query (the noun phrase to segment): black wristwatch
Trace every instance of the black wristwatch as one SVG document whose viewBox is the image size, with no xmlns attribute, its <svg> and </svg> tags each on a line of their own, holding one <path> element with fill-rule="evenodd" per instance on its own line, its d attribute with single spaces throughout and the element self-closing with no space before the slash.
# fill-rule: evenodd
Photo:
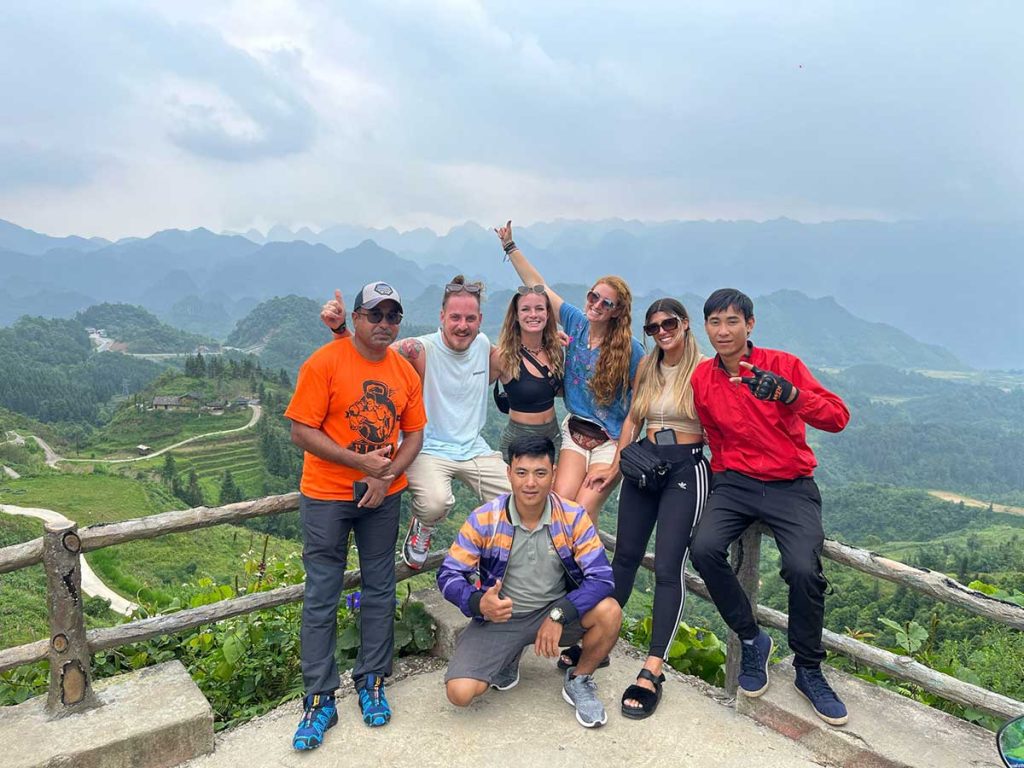
<svg viewBox="0 0 1024 768">
<path fill-rule="evenodd" d="M 564 610 L 560 607 L 556 606 L 550 610 L 548 617 L 553 621 L 560 624 L 564 624 L 565 618 Z"/>
<path fill-rule="evenodd" d="M 334 334 L 339 335 L 344 334 L 347 330 L 347 326 L 345 321 L 343 320 L 340 325 L 335 328 L 331 329 Z"/>
</svg>

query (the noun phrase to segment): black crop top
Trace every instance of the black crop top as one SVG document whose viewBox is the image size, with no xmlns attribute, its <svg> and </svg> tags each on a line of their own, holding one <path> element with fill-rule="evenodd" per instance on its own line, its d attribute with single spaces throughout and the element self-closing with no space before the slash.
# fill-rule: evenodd
<svg viewBox="0 0 1024 768">
<path fill-rule="evenodd" d="M 553 407 L 555 395 L 561 390 L 562 380 L 550 370 L 547 377 L 536 376 L 525 364 L 521 364 L 519 379 L 511 379 L 503 387 L 508 396 L 510 409 L 525 413 L 541 413 Z"/>
</svg>

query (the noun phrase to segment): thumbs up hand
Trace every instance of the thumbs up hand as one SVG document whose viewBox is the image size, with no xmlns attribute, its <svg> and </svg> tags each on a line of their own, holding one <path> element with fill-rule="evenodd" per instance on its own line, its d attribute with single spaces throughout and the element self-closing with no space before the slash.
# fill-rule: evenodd
<svg viewBox="0 0 1024 768">
<path fill-rule="evenodd" d="M 498 623 L 506 622 L 511 618 L 513 602 L 510 598 L 504 598 L 499 594 L 502 587 L 502 582 L 499 578 L 493 586 L 488 589 L 481 600 L 479 606 L 484 618 L 490 621 Z"/>
</svg>

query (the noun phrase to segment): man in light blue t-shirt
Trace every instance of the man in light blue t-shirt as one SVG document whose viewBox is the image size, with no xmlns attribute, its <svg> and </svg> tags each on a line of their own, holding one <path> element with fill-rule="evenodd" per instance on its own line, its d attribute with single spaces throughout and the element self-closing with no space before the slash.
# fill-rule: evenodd
<svg viewBox="0 0 1024 768">
<path fill-rule="evenodd" d="M 393 347 L 412 364 L 423 380 L 423 396 L 428 422 L 424 431 L 424 446 L 406 472 L 412 499 L 412 519 L 403 547 L 403 559 L 413 570 L 422 568 L 426 560 L 434 527 L 447 516 L 455 502 L 452 486 L 453 477 L 461 480 L 482 502 L 510 490 L 505 463 L 480 435 L 486 421 L 489 390 L 498 373 L 498 362 L 488 338 L 480 330 L 482 319 L 481 303 L 482 283 L 468 282 L 460 274 L 445 286 L 438 332 L 397 341 Z M 320 319 L 339 337 L 347 334 L 344 323 L 344 304 L 337 290 L 334 298 L 323 306 Z"/>
</svg>

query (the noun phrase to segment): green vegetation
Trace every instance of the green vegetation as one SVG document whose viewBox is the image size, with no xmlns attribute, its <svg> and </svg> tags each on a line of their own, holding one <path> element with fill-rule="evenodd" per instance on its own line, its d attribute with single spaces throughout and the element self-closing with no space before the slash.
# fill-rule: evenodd
<svg viewBox="0 0 1024 768">
<path fill-rule="evenodd" d="M 72 320 L 48 320 L 25 317 L 9 328 L 0 328 L 0 357 L 4 362 L 0 377 L 0 406 L 45 422 L 73 422 L 96 424 L 101 418 L 101 406 L 118 393 L 139 390 L 159 374 L 159 366 L 147 361 L 112 353 L 95 354 L 83 325 Z"/>
<path fill-rule="evenodd" d="M 215 343 L 211 339 L 174 328 L 165 324 L 142 307 L 133 305 L 104 303 L 87 308 L 74 317 L 84 327 L 104 329 L 106 337 L 126 345 L 127 351 L 138 353 L 192 352 L 200 345 Z"/>
<path fill-rule="evenodd" d="M 236 725 L 303 694 L 299 654 L 300 604 L 291 604 L 271 610 L 247 615 L 93 656 L 93 673 L 100 678 L 174 659 L 181 660 L 214 709 L 216 729 Z M 174 588 L 174 597 L 169 603 L 158 605 L 145 601 L 141 613 L 148 614 L 159 608 L 162 613 L 205 605 L 242 594 L 250 594 L 302 581 L 302 571 L 296 555 L 281 558 L 259 559 L 251 555 L 235 569 L 234 586 L 203 577 Z M 408 592 L 396 608 L 395 656 L 423 653 L 435 644 L 432 622 L 421 604 L 410 601 Z M 47 690 L 47 666 L 45 662 L 0 674 L 0 706 L 17 703 Z M 359 592 L 354 592 L 341 602 L 338 612 L 338 660 L 341 671 L 352 668 L 359 642 Z"/>
</svg>

